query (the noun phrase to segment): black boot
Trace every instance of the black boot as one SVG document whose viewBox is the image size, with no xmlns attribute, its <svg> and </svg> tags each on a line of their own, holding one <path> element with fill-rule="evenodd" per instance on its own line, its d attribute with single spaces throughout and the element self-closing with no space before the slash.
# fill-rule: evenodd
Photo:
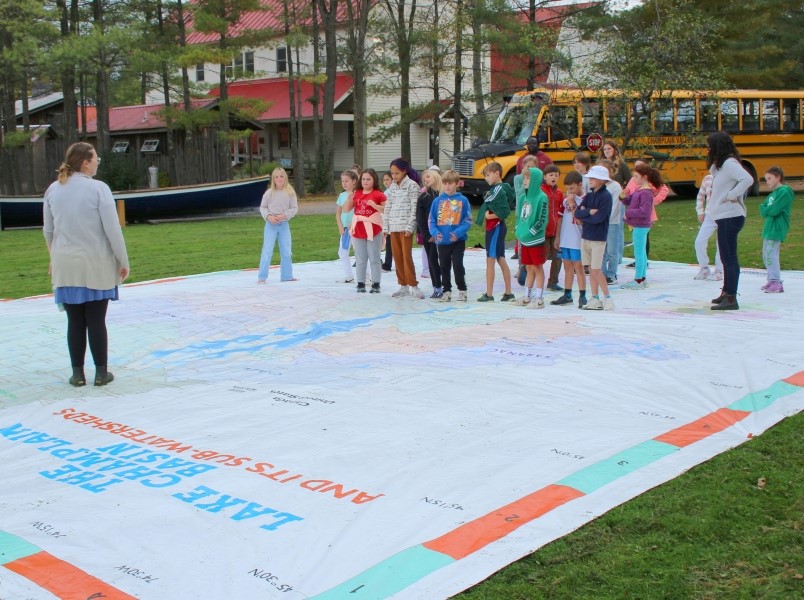
<svg viewBox="0 0 804 600">
<path fill-rule="evenodd" d="M 86 379 L 83 367 L 73 367 L 72 370 L 73 373 L 69 380 L 70 385 L 77 387 L 86 386 Z"/>
<path fill-rule="evenodd" d="M 725 295 L 724 299 L 720 303 L 711 305 L 711 310 L 738 310 L 739 306 L 736 300 L 736 295 Z"/>
<path fill-rule="evenodd" d="M 107 366 L 96 366 L 96 371 L 94 383 L 95 386 L 102 386 L 107 384 L 114 380 L 114 377 L 112 373 L 107 371 Z"/>
<path fill-rule="evenodd" d="M 725 299 L 727 295 L 724 290 L 721 290 L 721 291 L 720 295 L 716 298 L 712 299 L 711 302 L 713 304 L 719 304 Z"/>
</svg>

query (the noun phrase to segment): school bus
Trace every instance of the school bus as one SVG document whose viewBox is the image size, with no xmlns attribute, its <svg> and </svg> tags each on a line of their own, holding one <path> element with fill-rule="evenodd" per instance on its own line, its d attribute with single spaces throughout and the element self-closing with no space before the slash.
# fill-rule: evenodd
<svg viewBox="0 0 804 600">
<path fill-rule="evenodd" d="M 740 153 L 744 166 L 756 180 L 750 195 L 759 194 L 759 181 L 767 168 L 776 164 L 784 169 L 786 177 L 801 178 L 804 172 L 804 91 L 741 90 L 731 91 L 676 91 L 644 100 L 616 91 L 538 88 L 514 94 L 498 116 L 489 142 L 477 145 L 452 157 L 453 167 L 462 176 L 464 193 L 469 196 L 482 196 L 488 188 L 482 176 L 483 167 L 491 161 L 498 161 L 503 167 L 503 179 L 512 183 L 518 158 L 526 153 L 525 142 L 531 135 L 541 140 L 541 148 L 565 173 L 571 168 L 574 154 L 579 151 L 589 151 L 594 161 L 601 139 L 612 138 L 622 147 L 625 141 L 625 155 L 628 160 L 648 156 L 674 191 L 680 195 L 693 195 L 706 173 L 706 134 L 723 129 L 731 134 Z"/>
</svg>

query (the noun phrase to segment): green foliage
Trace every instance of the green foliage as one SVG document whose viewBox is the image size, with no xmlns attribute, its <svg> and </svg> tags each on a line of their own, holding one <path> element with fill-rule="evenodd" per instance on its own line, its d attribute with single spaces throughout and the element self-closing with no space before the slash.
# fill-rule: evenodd
<svg viewBox="0 0 804 600">
<path fill-rule="evenodd" d="M 106 183 L 111 189 L 116 191 L 121 190 L 136 189 L 144 187 L 146 175 L 137 171 L 134 161 L 132 156 L 121 153 L 110 153 L 101 154 L 101 163 L 98 170 L 97 178 Z"/>
</svg>

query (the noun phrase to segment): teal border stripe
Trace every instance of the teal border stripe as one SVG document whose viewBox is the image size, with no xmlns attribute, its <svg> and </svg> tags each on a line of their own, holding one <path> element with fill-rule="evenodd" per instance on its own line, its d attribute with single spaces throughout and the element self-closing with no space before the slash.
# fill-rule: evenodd
<svg viewBox="0 0 804 600">
<path fill-rule="evenodd" d="M 402 590 L 428 575 L 454 562 L 453 558 L 419 545 L 402 551 L 375 565 L 358 575 L 321 594 L 311 597 L 315 600 L 382 600 Z"/>
<path fill-rule="evenodd" d="M 578 471 L 556 483 L 574 488 L 585 494 L 589 494 L 606 485 L 645 466 L 680 450 L 675 446 L 653 440 L 648 440 Z"/>
<path fill-rule="evenodd" d="M 4 565 L 28 556 L 42 552 L 41 548 L 19 537 L 4 531 L 0 530 L 0 565 Z"/>
<path fill-rule="evenodd" d="M 764 390 L 757 392 L 750 393 L 727 407 L 730 409 L 751 412 L 757 412 L 768 407 L 779 399 L 802 390 L 799 386 L 793 385 L 783 381 L 777 381 Z"/>
</svg>

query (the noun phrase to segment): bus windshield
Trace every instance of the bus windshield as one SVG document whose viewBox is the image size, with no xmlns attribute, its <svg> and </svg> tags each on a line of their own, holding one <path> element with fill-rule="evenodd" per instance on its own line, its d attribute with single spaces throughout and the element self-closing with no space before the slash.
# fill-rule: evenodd
<svg viewBox="0 0 804 600">
<path fill-rule="evenodd" d="M 499 116 L 492 135 L 490 143 L 509 143 L 524 146 L 527 139 L 531 136 L 543 105 L 542 101 L 537 101 L 526 104 L 510 104 Z"/>
</svg>

